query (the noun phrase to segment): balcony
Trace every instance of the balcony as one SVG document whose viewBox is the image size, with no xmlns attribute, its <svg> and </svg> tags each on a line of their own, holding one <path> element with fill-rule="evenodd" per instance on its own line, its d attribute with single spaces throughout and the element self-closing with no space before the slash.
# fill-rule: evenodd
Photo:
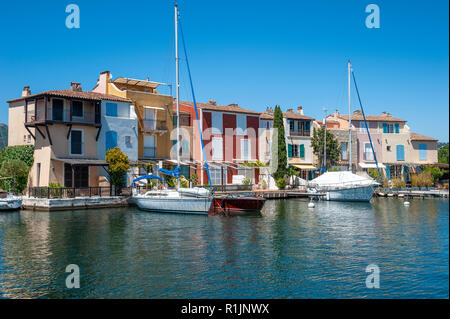
<svg viewBox="0 0 450 319">
<path fill-rule="evenodd" d="M 156 132 L 167 131 L 167 124 L 165 120 L 143 119 L 143 131 L 148 132 Z"/>
<path fill-rule="evenodd" d="M 42 125 L 47 124 L 72 124 L 91 125 L 98 126 L 101 124 L 100 115 L 98 112 L 87 111 L 83 112 L 82 116 L 74 116 L 73 115 L 71 119 L 68 114 L 48 112 L 46 116 L 44 111 L 38 110 L 38 112 L 32 114 L 28 113 L 25 124 L 28 126 Z"/>
<path fill-rule="evenodd" d="M 289 133 L 290 136 L 305 136 L 309 137 L 310 135 L 310 131 L 308 130 L 290 130 Z"/>
</svg>

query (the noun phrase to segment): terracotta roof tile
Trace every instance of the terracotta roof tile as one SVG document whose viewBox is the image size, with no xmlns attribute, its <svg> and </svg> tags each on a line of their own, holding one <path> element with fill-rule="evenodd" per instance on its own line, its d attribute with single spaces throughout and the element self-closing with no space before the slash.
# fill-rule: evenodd
<svg viewBox="0 0 450 319">
<path fill-rule="evenodd" d="M 410 138 L 411 140 L 424 141 L 437 141 L 439 140 L 431 137 L 429 137 L 416 133 L 410 133 Z"/>
<path fill-rule="evenodd" d="M 386 115 L 366 115 L 365 117 L 367 121 L 375 121 L 380 122 L 378 121 L 387 122 L 408 122 L 405 120 L 394 117 Z M 360 114 L 353 114 L 352 116 L 352 120 L 361 121 L 365 120 L 361 114 Z M 340 118 L 348 121 L 349 117 L 348 115 L 339 115 L 338 117 Z"/>
<path fill-rule="evenodd" d="M 314 118 L 303 115 L 297 113 L 291 112 L 287 112 L 283 113 L 283 115 L 284 118 L 293 119 L 302 119 L 311 120 L 315 120 Z"/>
<path fill-rule="evenodd" d="M 262 113 L 250 110 L 240 107 L 236 104 L 224 105 L 216 105 L 204 103 L 197 103 L 197 107 L 206 110 L 216 111 L 227 112 L 239 113 L 250 114 L 259 116 Z M 193 102 L 180 101 L 180 105 L 183 105 L 188 106 L 195 107 L 194 106 Z"/>
<path fill-rule="evenodd" d="M 98 100 L 96 101 L 105 100 L 121 102 L 133 102 L 129 99 L 120 97 L 112 95 L 93 92 L 87 91 L 75 91 L 68 89 L 66 90 L 52 90 L 19 98 L 7 101 L 9 103 L 19 101 L 25 99 L 32 99 L 36 97 L 40 97 L 45 95 L 50 96 L 54 96 L 68 98 L 75 98 L 89 100 Z"/>
</svg>

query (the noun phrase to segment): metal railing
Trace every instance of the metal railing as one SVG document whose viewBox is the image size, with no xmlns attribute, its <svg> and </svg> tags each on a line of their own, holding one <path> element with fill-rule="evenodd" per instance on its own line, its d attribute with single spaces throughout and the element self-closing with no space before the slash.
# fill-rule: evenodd
<svg viewBox="0 0 450 319">
<path fill-rule="evenodd" d="M 167 124 L 165 120 L 149 119 L 145 119 L 143 120 L 144 130 L 147 131 L 166 130 L 167 130 Z"/>
<path fill-rule="evenodd" d="M 60 198 L 90 197 L 94 197 L 95 196 L 100 197 L 123 196 L 131 196 L 131 187 L 123 187 L 119 193 L 114 187 L 106 186 L 99 186 L 97 187 L 83 187 L 79 188 L 73 187 L 28 187 L 28 197 L 53 199 Z"/>
<path fill-rule="evenodd" d="M 59 123 L 57 122 L 66 123 L 70 123 L 93 124 L 101 124 L 100 113 L 93 111 L 83 111 L 83 115 L 79 116 L 72 115 L 72 119 L 70 119 L 70 115 L 65 112 L 58 113 L 54 113 L 49 109 L 46 116 L 44 110 L 39 107 L 35 114 L 34 110 L 28 110 L 27 115 L 26 122 L 27 124 L 42 123 L 49 121 Z"/>
<path fill-rule="evenodd" d="M 308 130 L 290 130 L 289 132 L 290 136 L 310 136 L 310 131 Z"/>
</svg>

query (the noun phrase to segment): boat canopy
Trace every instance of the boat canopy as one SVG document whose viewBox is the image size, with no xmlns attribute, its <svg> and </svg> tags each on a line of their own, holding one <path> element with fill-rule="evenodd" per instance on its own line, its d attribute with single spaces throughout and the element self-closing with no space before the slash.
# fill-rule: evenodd
<svg viewBox="0 0 450 319">
<path fill-rule="evenodd" d="M 164 181 L 164 179 L 158 176 L 150 175 L 143 175 L 145 176 L 141 176 L 135 179 L 133 179 L 133 183 L 140 180 L 147 179 L 156 179 L 162 181 Z"/>
<path fill-rule="evenodd" d="M 359 186 L 368 185 L 372 185 L 379 184 L 372 179 L 357 175 L 349 171 L 340 171 L 338 172 L 327 172 L 316 178 L 310 181 L 310 185 L 315 185 L 323 187 L 324 186 L 336 186 L 361 185 Z"/>
<path fill-rule="evenodd" d="M 176 177 L 176 178 L 180 178 L 181 175 L 181 171 L 179 166 L 177 166 L 173 171 L 165 169 L 160 168 L 158 171 L 164 174 Z"/>
</svg>

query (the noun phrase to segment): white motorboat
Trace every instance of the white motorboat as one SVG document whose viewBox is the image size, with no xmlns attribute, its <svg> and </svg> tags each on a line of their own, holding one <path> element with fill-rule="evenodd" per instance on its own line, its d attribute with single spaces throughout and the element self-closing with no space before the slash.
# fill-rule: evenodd
<svg viewBox="0 0 450 319">
<path fill-rule="evenodd" d="M 338 172 L 327 172 L 309 182 L 309 193 L 325 193 L 325 199 L 329 201 L 363 201 L 367 202 L 371 200 L 375 189 L 380 184 L 371 178 L 368 178 L 354 174 L 348 171 L 342 171 Z"/>
<path fill-rule="evenodd" d="M 0 198 L 0 211 L 3 211 L 16 210 L 20 209 L 22 205 L 22 199 L 21 197 L 10 194 L 9 194 L 4 198 Z"/>
<path fill-rule="evenodd" d="M 213 199 L 208 190 L 204 189 L 188 188 L 181 188 L 177 190 L 161 190 L 149 191 L 144 194 L 133 196 L 134 201 L 139 208 L 143 210 L 156 212 L 169 213 L 200 214 L 207 215 L 211 207 L 212 201 Z"/>
</svg>

